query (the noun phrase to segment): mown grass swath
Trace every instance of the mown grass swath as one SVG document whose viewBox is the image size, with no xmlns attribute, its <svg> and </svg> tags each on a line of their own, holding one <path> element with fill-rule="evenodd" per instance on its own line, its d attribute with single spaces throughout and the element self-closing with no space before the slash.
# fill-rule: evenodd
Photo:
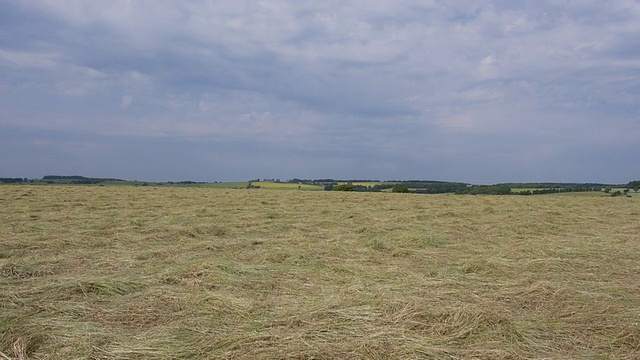
<svg viewBox="0 0 640 360">
<path fill-rule="evenodd" d="M 631 359 L 640 357 L 640 245 L 639 198 L 567 196 L 470 196 L 340 192 L 232 190 L 202 187 L 50 186 L 0 185 L 0 357 L 12 359 L 186 359 L 203 358 L 256 359 L 287 358 L 345 358 L 514 359 L 537 358 Z"/>
</svg>

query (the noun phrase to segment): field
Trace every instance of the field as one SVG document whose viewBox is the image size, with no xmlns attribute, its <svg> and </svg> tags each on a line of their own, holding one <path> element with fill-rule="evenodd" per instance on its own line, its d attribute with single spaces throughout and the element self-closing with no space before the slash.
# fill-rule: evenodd
<svg viewBox="0 0 640 360">
<path fill-rule="evenodd" d="M 359 186 L 372 187 L 378 185 L 388 184 L 389 183 L 379 182 L 352 182 L 351 184 L 355 186 Z M 339 182 L 339 184 L 347 184 L 347 182 Z"/>
<path fill-rule="evenodd" d="M 34 186 L 0 185 L 0 359 L 314 359 L 377 359 L 400 358 L 449 359 L 640 359 L 640 197 L 530 196 L 472 196 L 294 191 L 263 191 L 186 187 Z"/>
<path fill-rule="evenodd" d="M 216 188 L 223 189 L 245 189 L 247 186 L 247 182 L 222 182 L 220 183 L 211 183 L 199 184 L 191 185 L 193 184 L 181 185 L 170 185 L 173 186 L 185 186 L 189 187 L 193 186 L 202 187 Z"/>
<path fill-rule="evenodd" d="M 288 183 L 264 182 L 252 182 L 252 186 L 258 186 L 262 189 L 275 190 L 324 190 L 324 186 L 304 184 Z"/>
</svg>

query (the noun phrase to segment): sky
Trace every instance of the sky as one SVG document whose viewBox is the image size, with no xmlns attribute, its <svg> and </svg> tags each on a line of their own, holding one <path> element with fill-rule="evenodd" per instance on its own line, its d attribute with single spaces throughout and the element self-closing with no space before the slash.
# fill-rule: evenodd
<svg viewBox="0 0 640 360">
<path fill-rule="evenodd" d="M 258 178 L 443 180 L 483 184 L 506 182 L 590 182 L 623 183 L 640 178 L 640 1 L 560 1 L 392 0 L 260 1 L 86 0 L 0 0 L 0 177 L 39 178 L 46 175 L 77 175 L 151 181 L 244 181 Z"/>
</svg>

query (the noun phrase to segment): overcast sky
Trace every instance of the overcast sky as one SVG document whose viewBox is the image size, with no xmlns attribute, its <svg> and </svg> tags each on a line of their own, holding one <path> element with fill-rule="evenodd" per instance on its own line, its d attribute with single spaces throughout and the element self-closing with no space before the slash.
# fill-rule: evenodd
<svg viewBox="0 0 640 360">
<path fill-rule="evenodd" d="M 485 183 L 544 181 L 624 183 L 640 178 L 640 1 L 512 1 L 412 0 L 326 1 L 232 0 L 206 1 L 120 0 L 90 1 L 0 0 L 0 177 L 40 177 L 50 174 L 78 175 L 158 181 L 181 180 L 214 181 L 246 180 L 255 178 L 424 179 Z"/>
</svg>

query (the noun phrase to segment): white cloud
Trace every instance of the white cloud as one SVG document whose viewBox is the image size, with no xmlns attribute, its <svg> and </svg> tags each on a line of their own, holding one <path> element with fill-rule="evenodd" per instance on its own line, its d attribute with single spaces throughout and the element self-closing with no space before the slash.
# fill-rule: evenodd
<svg viewBox="0 0 640 360">
<path fill-rule="evenodd" d="M 0 60 L 8 64 L 13 67 L 31 68 L 48 69 L 53 69 L 57 67 L 59 55 L 46 53 L 37 53 L 14 51 L 0 49 Z"/>
<path fill-rule="evenodd" d="M 496 78 L 499 74 L 499 68 L 496 59 L 493 55 L 489 55 L 480 61 L 478 68 L 481 78 L 486 79 Z"/>
<path fill-rule="evenodd" d="M 464 96 L 471 101 L 494 101 L 503 99 L 506 95 L 500 91 L 496 89 L 480 88 L 474 88 L 464 92 Z"/>
<path fill-rule="evenodd" d="M 133 101 L 133 97 L 130 95 L 124 95 L 122 98 L 121 104 L 121 108 L 125 109 L 129 107 Z"/>
</svg>

